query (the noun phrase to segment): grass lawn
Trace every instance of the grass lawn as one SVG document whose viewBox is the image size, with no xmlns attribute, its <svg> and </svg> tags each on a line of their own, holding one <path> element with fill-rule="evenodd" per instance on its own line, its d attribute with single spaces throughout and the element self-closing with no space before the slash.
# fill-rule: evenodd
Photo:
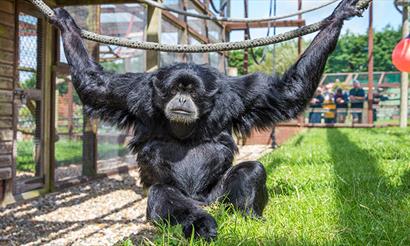
<svg viewBox="0 0 410 246">
<path fill-rule="evenodd" d="M 55 153 L 56 163 L 57 166 L 62 166 L 72 164 L 81 164 L 82 160 L 82 141 L 71 141 L 64 139 L 60 139 L 56 144 L 55 148 L 56 154 Z M 19 171 L 27 171 L 32 172 L 34 171 L 33 148 L 33 141 L 18 141 L 17 144 L 17 159 L 16 157 L 17 169 Z M 124 156 L 129 153 L 127 147 L 124 145 L 104 143 L 98 143 L 98 159 L 107 159 L 112 158 L 118 156 Z"/>
<path fill-rule="evenodd" d="M 299 135 L 279 149 L 261 158 L 268 172 L 268 186 L 270 199 L 264 213 L 265 220 L 246 219 L 234 212 L 227 212 L 221 206 L 215 205 L 208 210 L 216 217 L 219 228 L 218 239 L 211 245 L 345 245 L 410 245 L 410 129 L 404 130 L 392 128 L 382 129 L 313 129 Z M 164 226 L 158 230 L 157 238 L 152 242 L 158 245 L 205 245 L 203 240 L 185 240 L 182 235 L 181 228 L 177 226 L 173 227 Z M 131 245 L 130 239 L 122 244 Z"/>
</svg>

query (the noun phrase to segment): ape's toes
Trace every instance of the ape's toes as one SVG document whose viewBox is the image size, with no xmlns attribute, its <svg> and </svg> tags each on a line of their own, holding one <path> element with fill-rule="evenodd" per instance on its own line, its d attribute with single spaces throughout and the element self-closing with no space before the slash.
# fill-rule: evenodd
<svg viewBox="0 0 410 246">
<path fill-rule="evenodd" d="M 194 236 L 197 237 L 201 237 L 205 239 L 206 241 L 210 241 L 216 238 L 217 236 L 217 224 L 214 218 L 208 214 L 204 214 L 194 220 L 191 224 L 184 226 L 183 230 L 185 237 L 189 238 L 192 234 L 194 231 Z"/>
</svg>

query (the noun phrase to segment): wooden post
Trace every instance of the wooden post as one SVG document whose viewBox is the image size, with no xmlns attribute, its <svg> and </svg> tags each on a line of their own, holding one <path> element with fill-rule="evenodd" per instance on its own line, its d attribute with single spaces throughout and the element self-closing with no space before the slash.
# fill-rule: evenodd
<svg viewBox="0 0 410 246">
<path fill-rule="evenodd" d="M 181 40 L 183 44 L 189 44 L 189 35 L 188 31 L 189 25 L 188 20 L 188 16 L 184 15 L 186 16 L 183 16 L 184 21 L 185 25 L 185 28 L 182 30 L 184 31 L 183 35 L 182 40 Z M 184 53 L 182 53 L 182 60 L 185 62 L 189 61 L 190 58 L 192 61 L 192 54 Z M 182 7 L 184 11 L 188 11 L 188 5 L 186 1 L 187 0 L 181 0 L 182 2 Z"/>
<path fill-rule="evenodd" d="M 400 101 L 400 127 L 405 128 L 403 127 L 407 127 L 408 121 L 408 90 L 409 82 L 408 73 L 406 72 L 402 72 L 401 75 L 401 80 Z M 408 3 L 403 1 L 403 10 L 402 29 L 402 33 L 404 38 L 408 36 L 409 34 L 409 27 L 408 23 L 409 13 L 409 7 Z"/>
<path fill-rule="evenodd" d="M 147 19 L 146 34 L 146 38 L 148 42 L 156 42 L 158 43 L 160 39 L 161 27 L 161 18 L 162 20 L 161 10 L 158 8 L 153 7 L 148 5 L 147 10 Z M 151 71 L 156 69 L 159 67 L 160 59 L 160 52 L 149 50 L 147 51 L 146 52 L 146 69 L 147 71 Z"/>
<path fill-rule="evenodd" d="M 374 45 L 373 24 L 373 4 L 374 3 L 370 2 L 369 11 L 369 18 L 368 39 L 368 122 L 369 124 L 373 124 L 373 97 L 374 77 L 374 60 L 373 55 Z"/>
<path fill-rule="evenodd" d="M 97 143 L 97 124 L 96 120 L 92 119 L 84 112 L 83 115 L 83 162 L 82 175 L 90 177 L 97 175 L 97 150 L 98 152 Z M 89 30 L 99 32 L 100 16 L 100 6 L 89 6 L 88 11 L 87 26 Z M 99 43 L 89 43 L 87 48 L 90 51 L 92 58 L 98 62 L 99 58 Z"/>
<path fill-rule="evenodd" d="M 299 36 L 298 39 L 298 55 L 300 56 L 302 52 L 302 43 L 303 39 L 302 36 Z M 302 0 L 298 0 L 298 10 L 299 12 L 302 8 Z M 300 13 L 298 16 L 298 20 L 300 21 L 302 20 L 302 16 Z M 300 28 L 300 25 L 299 26 Z"/>
<path fill-rule="evenodd" d="M 68 133 L 69 139 L 72 140 L 73 138 L 74 118 L 73 120 L 74 114 L 73 110 L 74 112 L 73 94 L 74 90 L 73 85 L 71 81 L 67 79 L 66 81 L 68 89 L 67 93 L 68 103 L 67 101 L 68 113 L 68 122 L 67 120 Z"/>
<path fill-rule="evenodd" d="M 52 163 L 54 160 L 54 141 L 55 127 L 53 117 L 54 117 L 53 106 L 55 99 L 53 94 L 55 81 L 55 75 L 52 68 L 55 63 L 55 54 L 56 46 L 55 31 L 50 23 L 48 23 L 44 17 L 43 22 L 43 52 L 42 72 L 44 80 L 43 85 L 43 98 L 42 102 L 44 105 L 44 114 L 42 123 L 45 130 L 43 134 L 42 153 L 44 168 L 44 176 L 45 174 L 44 186 L 45 192 L 49 192 L 53 190 L 54 184 L 54 172 Z"/>
</svg>

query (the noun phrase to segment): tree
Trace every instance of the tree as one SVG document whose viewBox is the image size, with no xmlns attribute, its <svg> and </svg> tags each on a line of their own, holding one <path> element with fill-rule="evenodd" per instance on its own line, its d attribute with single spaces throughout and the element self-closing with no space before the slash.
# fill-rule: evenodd
<svg viewBox="0 0 410 246">
<path fill-rule="evenodd" d="M 265 61 L 260 64 L 261 65 L 256 64 L 252 58 L 251 54 L 249 54 L 249 72 L 263 72 L 269 74 L 271 74 L 273 70 L 273 62 L 275 62 L 275 68 L 275 73 L 279 74 L 283 74 L 298 58 L 297 49 L 297 42 L 294 40 L 281 43 L 276 45 L 275 48 L 275 61 L 274 61 L 272 53 L 274 47 L 268 47 Z M 236 51 L 230 52 L 229 62 L 229 66 L 236 67 L 240 75 L 243 75 L 243 59 L 244 53 L 241 49 L 241 51 Z M 263 48 L 255 48 L 254 50 L 256 58 L 259 60 L 261 59 L 263 52 Z"/>
<path fill-rule="evenodd" d="M 368 34 L 355 34 L 348 32 L 342 35 L 334 52 L 329 58 L 325 71 L 326 73 L 349 72 L 363 72 L 367 71 L 368 53 Z M 380 31 L 374 33 L 374 67 L 375 71 L 397 71 L 393 65 L 391 59 L 391 53 L 395 46 L 402 38 L 400 29 L 392 27 L 388 25 Z M 296 40 L 281 43 L 276 45 L 275 66 L 275 72 L 281 74 L 297 60 L 297 44 Z M 249 72 L 259 71 L 271 74 L 273 65 L 272 52 L 272 48 L 269 48 L 265 62 L 260 65 L 256 65 L 249 54 Z M 230 52 L 229 60 L 229 66 L 236 67 L 240 75 L 243 75 L 243 58 L 244 52 L 242 50 Z M 259 60 L 262 55 L 263 48 L 256 48 L 255 53 Z M 303 47 L 307 47 L 310 41 L 305 41 Z"/>
<path fill-rule="evenodd" d="M 367 71 L 368 53 L 368 35 L 362 35 L 347 33 L 340 38 L 337 48 L 334 53 L 329 58 L 325 71 L 333 73 L 340 72 L 363 72 Z M 399 29 L 395 29 L 390 26 L 386 26 L 383 30 L 374 34 L 374 71 L 397 71 L 393 65 L 391 59 L 392 51 L 401 38 L 401 33 Z"/>
</svg>

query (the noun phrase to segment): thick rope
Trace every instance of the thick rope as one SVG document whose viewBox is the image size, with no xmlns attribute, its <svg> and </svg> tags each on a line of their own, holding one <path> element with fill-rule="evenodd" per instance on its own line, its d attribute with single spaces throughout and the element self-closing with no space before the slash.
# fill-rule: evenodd
<svg viewBox="0 0 410 246">
<path fill-rule="evenodd" d="M 136 0 L 141 3 L 143 3 L 164 10 L 184 15 L 198 18 L 223 22 L 241 22 L 250 23 L 255 22 L 272 21 L 281 19 L 285 19 L 290 17 L 311 12 L 325 7 L 340 0 L 332 0 L 328 2 L 318 6 L 303 10 L 300 10 L 296 12 L 289 14 L 278 16 L 272 16 L 268 17 L 251 19 L 252 18 L 235 18 L 219 16 L 210 16 L 196 13 L 188 12 L 170 7 L 154 1 L 152 0 Z"/>
<path fill-rule="evenodd" d="M 269 45 L 286 41 L 297 37 L 306 35 L 317 31 L 321 29 L 326 25 L 326 20 L 321 21 L 313 24 L 307 25 L 297 29 L 280 34 L 274 36 L 241 41 L 204 44 L 193 45 L 179 44 L 177 45 L 163 44 L 151 42 L 138 41 L 98 34 L 85 30 L 81 30 L 81 35 L 83 38 L 101 43 L 138 49 L 159 51 L 181 53 L 200 53 L 236 50 L 248 48 L 252 48 Z M 54 17 L 55 15 L 54 11 L 41 0 L 29 0 L 50 18 Z M 361 10 L 366 9 L 372 0 L 360 0 L 355 7 Z"/>
</svg>

